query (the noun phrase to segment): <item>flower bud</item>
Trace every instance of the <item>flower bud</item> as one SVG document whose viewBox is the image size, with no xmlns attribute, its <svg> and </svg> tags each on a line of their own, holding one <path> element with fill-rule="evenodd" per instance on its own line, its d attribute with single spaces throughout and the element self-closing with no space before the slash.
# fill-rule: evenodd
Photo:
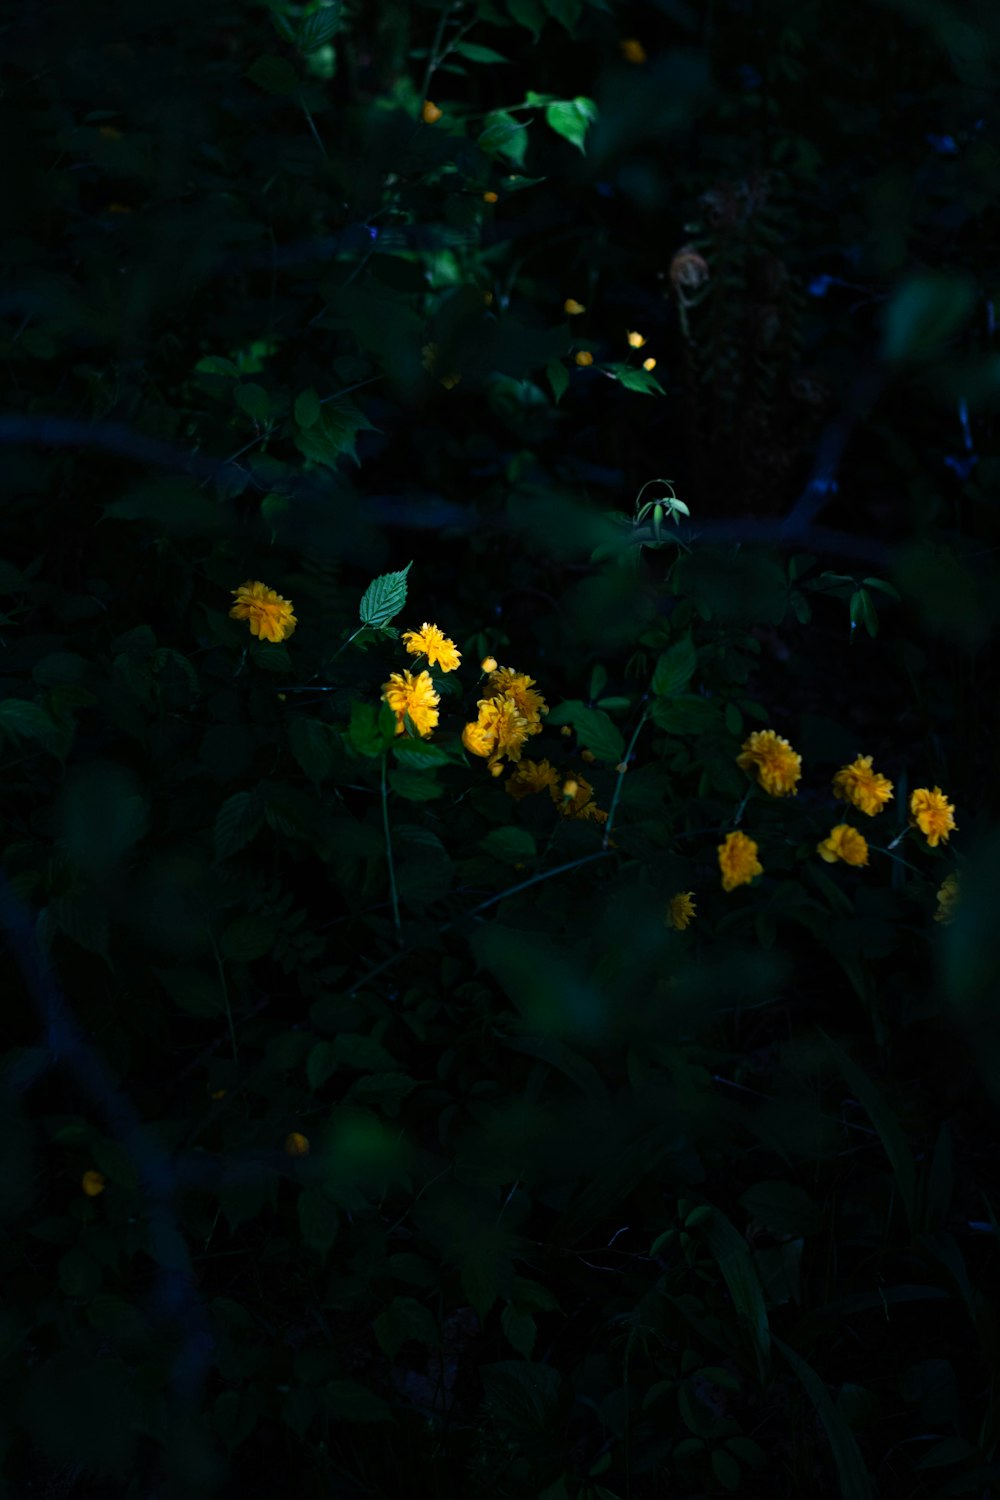
<svg viewBox="0 0 1000 1500">
<path fill-rule="evenodd" d="M 496 671 L 498 666 L 497 660 L 492 656 L 486 656 L 481 663 L 481 671 L 486 674 L 492 673 Z"/>
<path fill-rule="evenodd" d="M 564 798 L 571 799 L 575 797 L 579 789 L 578 783 L 574 780 L 570 779 L 564 783 L 562 790 Z"/>
<path fill-rule="evenodd" d="M 443 111 L 430 100 L 425 100 L 422 106 L 421 115 L 423 122 L 429 125 L 436 123 L 442 117 Z"/>
<path fill-rule="evenodd" d="M 498 194 L 493 191 L 485 191 L 482 196 L 483 201 L 488 204 L 495 204 L 498 200 Z"/>
<path fill-rule="evenodd" d="M 593 364 L 593 355 L 588 351 L 581 350 L 575 356 L 575 363 L 581 367 L 587 367 Z"/>
<path fill-rule="evenodd" d="M 297 1157 L 308 1155 L 310 1151 L 310 1142 L 306 1136 L 298 1132 L 292 1132 L 286 1137 L 284 1145 L 285 1152 L 290 1156 Z"/>
<path fill-rule="evenodd" d="M 83 1174 L 81 1181 L 82 1191 L 89 1197 L 95 1197 L 105 1191 L 106 1180 L 103 1174 L 91 1168 Z"/>
</svg>

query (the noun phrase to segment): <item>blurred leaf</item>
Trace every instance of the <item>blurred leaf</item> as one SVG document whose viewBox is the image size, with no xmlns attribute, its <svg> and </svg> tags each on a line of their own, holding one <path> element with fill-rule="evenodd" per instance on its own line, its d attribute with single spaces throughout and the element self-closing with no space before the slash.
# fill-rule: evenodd
<svg viewBox="0 0 1000 1500">
<path fill-rule="evenodd" d="M 971 316 L 976 300 L 975 280 L 967 273 L 923 270 L 909 274 L 895 290 L 885 311 L 883 342 L 883 357 L 892 362 L 925 359 L 935 356 Z"/>
<path fill-rule="evenodd" d="M 411 1340 L 422 1344 L 428 1348 L 436 1348 L 440 1342 L 438 1325 L 430 1310 L 411 1297 L 396 1296 L 376 1319 L 374 1325 L 375 1335 L 380 1347 L 390 1362 L 394 1362 L 404 1343 Z"/>
<path fill-rule="evenodd" d="M 916 1188 L 917 1181 L 916 1166 L 904 1133 L 897 1119 L 878 1090 L 865 1073 L 850 1057 L 847 1052 L 820 1028 L 820 1034 L 854 1094 L 868 1114 L 877 1130 L 893 1170 L 910 1229 L 915 1232 L 918 1228 L 917 1219 Z"/>
</svg>

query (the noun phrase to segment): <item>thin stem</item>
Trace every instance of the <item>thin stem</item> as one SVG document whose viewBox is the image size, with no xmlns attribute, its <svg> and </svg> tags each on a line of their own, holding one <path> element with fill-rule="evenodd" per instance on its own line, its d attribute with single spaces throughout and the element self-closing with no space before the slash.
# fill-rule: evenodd
<svg viewBox="0 0 1000 1500">
<path fill-rule="evenodd" d="M 388 813 L 387 790 L 387 752 L 381 756 L 381 797 L 384 833 L 389 874 L 393 919 L 398 942 L 402 945 L 402 937 L 397 888 L 393 857 Z"/>
<path fill-rule="evenodd" d="M 232 1047 L 234 1063 L 238 1064 L 238 1048 L 223 961 L 213 933 L 209 927 L 209 936 L 218 971 L 220 986 L 222 994 Z"/>
<path fill-rule="evenodd" d="M 639 734 L 649 715 L 648 700 L 644 707 L 620 766 L 617 780 L 607 821 L 605 826 L 602 847 L 606 851 L 609 844 L 625 774 Z"/>
<path fill-rule="evenodd" d="M 876 852 L 885 854 L 896 862 L 902 865 L 918 874 L 924 873 L 917 866 L 897 855 L 891 852 L 892 846 L 884 849 L 878 846 L 873 845 L 869 845 L 870 849 Z"/>
<path fill-rule="evenodd" d="M 307 121 L 312 134 L 320 150 L 324 157 L 328 156 L 327 150 L 319 134 L 312 115 L 304 98 L 300 96 L 299 102 Z"/>
</svg>

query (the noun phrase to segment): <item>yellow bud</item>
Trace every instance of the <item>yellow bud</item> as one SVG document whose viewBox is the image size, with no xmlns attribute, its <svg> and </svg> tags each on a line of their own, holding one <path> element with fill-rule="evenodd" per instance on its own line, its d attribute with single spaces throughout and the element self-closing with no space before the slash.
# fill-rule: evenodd
<svg viewBox="0 0 1000 1500">
<path fill-rule="evenodd" d="M 627 334 L 627 341 L 630 347 L 634 349 L 639 349 L 645 345 L 646 339 L 640 332 L 630 331 Z"/>
<path fill-rule="evenodd" d="M 422 106 L 421 115 L 423 122 L 430 125 L 435 123 L 442 117 L 443 111 L 430 100 L 425 100 Z"/>
<path fill-rule="evenodd" d="M 102 1193 L 105 1189 L 106 1180 L 103 1174 L 91 1168 L 83 1174 L 81 1181 L 82 1191 L 89 1197 L 94 1197 Z"/>
<path fill-rule="evenodd" d="M 657 362 L 655 358 L 651 357 L 643 361 L 642 367 L 645 371 L 650 372 L 656 367 Z"/>
<path fill-rule="evenodd" d="M 564 303 L 563 310 L 568 316 L 577 316 L 586 312 L 586 307 L 572 298 L 568 298 Z"/>
<path fill-rule="evenodd" d="M 646 52 L 640 41 L 634 38 L 622 39 L 619 44 L 622 55 L 625 61 L 632 64 L 641 64 L 646 61 Z"/>
<path fill-rule="evenodd" d="M 292 1132 L 285 1138 L 284 1149 L 288 1155 L 295 1157 L 308 1155 L 310 1151 L 310 1143 L 307 1137 L 298 1132 Z"/>
<path fill-rule="evenodd" d="M 575 356 L 575 362 L 578 366 L 587 367 L 593 364 L 593 355 L 588 351 L 579 351 Z"/>
<path fill-rule="evenodd" d="M 481 669 L 483 673 L 492 673 L 496 671 L 498 664 L 496 659 L 491 656 L 486 656 L 481 663 Z"/>
<path fill-rule="evenodd" d="M 575 797 L 579 789 L 578 784 L 575 780 L 567 780 L 564 784 L 562 789 L 564 798 L 571 799 Z"/>
<path fill-rule="evenodd" d="M 278 701 L 284 702 L 287 701 L 287 695 L 284 693 L 278 693 L 277 695 Z"/>
<path fill-rule="evenodd" d="M 561 729 L 561 734 L 566 737 L 570 736 L 572 733 L 572 726 L 568 725 L 564 725 Z"/>
<path fill-rule="evenodd" d="M 495 204 L 498 200 L 498 193 L 491 191 L 485 191 L 482 196 L 484 202 L 488 204 Z"/>
<path fill-rule="evenodd" d="M 588 749 L 583 749 L 581 752 L 581 757 L 585 762 L 592 763 L 595 761 L 595 755 Z"/>
<path fill-rule="evenodd" d="M 447 389 L 453 389 L 459 383 L 461 378 L 460 374 L 452 373 L 441 379 L 440 384 Z"/>
<path fill-rule="evenodd" d="M 210 1091 L 209 1096 L 212 1100 L 217 1101 L 221 1100 L 226 1096 L 227 1090 L 223 1089 L 215 1091 Z"/>
<path fill-rule="evenodd" d="M 498 762 L 490 767 L 490 773 L 494 778 L 503 775 L 503 765 Z"/>
<path fill-rule="evenodd" d="M 491 306 L 493 302 L 494 298 L 492 291 L 486 291 L 484 294 L 484 302 L 486 306 Z"/>
</svg>

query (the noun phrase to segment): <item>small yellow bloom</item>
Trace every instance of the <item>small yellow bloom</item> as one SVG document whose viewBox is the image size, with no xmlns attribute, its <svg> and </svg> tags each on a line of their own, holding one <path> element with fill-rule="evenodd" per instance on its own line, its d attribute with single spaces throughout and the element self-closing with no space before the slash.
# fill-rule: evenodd
<svg viewBox="0 0 1000 1500">
<path fill-rule="evenodd" d="M 278 693 L 277 696 L 278 701 L 283 702 L 287 702 L 287 694 L 283 693 Z"/>
<path fill-rule="evenodd" d="M 557 787 L 559 779 L 558 772 L 550 764 L 546 758 L 539 762 L 528 759 L 524 759 L 518 764 L 505 784 L 506 792 L 519 801 L 527 796 Z"/>
<path fill-rule="evenodd" d="M 945 879 L 937 893 L 938 909 L 935 914 L 935 921 L 944 924 L 949 924 L 954 920 L 955 910 L 960 895 L 958 875 L 951 873 Z"/>
<path fill-rule="evenodd" d="M 667 914 L 668 925 L 679 931 L 685 930 L 696 915 L 696 908 L 694 900 L 694 892 L 677 892 L 668 903 Z"/>
<path fill-rule="evenodd" d="M 82 1175 L 81 1186 L 84 1194 L 90 1197 L 95 1197 L 104 1192 L 106 1183 L 106 1179 L 102 1173 L 93 1169 L 89 1169 Z"/>
<path fill-rule="evenodd" d="M 494 299 L 493 291 L 487 290 L 484 294 L 484 304 L 487 306 L 491 306 Z"/>
<path fill-rule="evenodd" d="M 439 716 L 437 706 L 441 699 L 434 688 L 432 679 L 425 669 L 415 676 L 408 671 L 391 674 L 388 682 L 383 685 L 382 698 L 397 716 L 396 735 L 406 733 L 405 718 L 408 714 L 420 737 L 427 737 L 438 724 Z"/>
<path fill-rule="evenodd" d="M 495 728 L 493 724 L 481 718 L 474 722 L 466 723 L 462 733 L 462 744 L 469 753 L 485 758 L 489 757 L 495 748 L 496 740 Z"/>
<path fill-rule="evenodd" d="M 573 799 L 577 796 L 579 789 L 578 783 L 574 780 L 570 779 L 564 783 L 562 790 L 562 794 L 565 799 Z"/>
<path fill-rule="evenodd" d="M 592 751 L 588 749 L 583 749 L 581 752 L 581 758 L 588 763 L 595 763 L 596 758 Z"/>
<path fill-rule="evenodd" d="M 646 372 L 651 372 L 655 369 L 657 362 L 655 358 L 650 357 L 643 361 L 642 367 Z"/>
<path fill-rule="evenodd" d="M 425 100 L 422 106 L 421 113 L 421 117 L 424 123 L 430 125 L 435 123 L 442 118 L 443 111 L 430 100 Z"/>
<path fill-rule="evenodd" d="M 310 1141 L 305 1135 L 298 1132 L 292 1132 L 285 1138 L 284 1147 L 285 1151 L 289 1156 L 298 1157 L 308 1155 L 310 1151 Z"/>
<path fill-rule="evenodd" d="M 489 765 L 490 774 L 495 778 L 503 774 L 503 767 L 502 762 L 498 761 Z"/>
<path fill-rule="evenodd" d="M 863 835 L 848 824 L 838 824 L 831 831 L 827 838 L 817 845 L 817 851 L 825 862 L 832 863 L 840 860 L 852 866 L 860 867 L 868 864 L 868 845 Z"/>
<path fill-rule="evenodd" d="M 646 60 L 647 54 L 640 41 L 634 38 L 620 40 L 619 47 L 624 60 L 631 64 L 643 64 Z"/>
<path fill-rule="evenodd" d="M 498 194 L 493 191 L 485 191 L 482 196 L 483 201 L 488 204 L 495 204 L 498 200 Z"/>
<path fill-rule="evenodd" d="M 934 849 L 942 840 L 947 842 L 951 831 L 958 831 L 954 818 L 954 805 L 949 802 L 940 787 L 935 786 L 932 790 L 925 788 L 916 789 L 912 794 L 910 804 L 910 826 L 916 826 L 927 837 L 928 845 Z"/>
<path fill-rule="evenodd" d="M 440 383 L 444 388 L 449 390 L 454 388 L 461 380 L 461 375 L 453 372 L 441 379 Z"/>
<path fill-rule="evenodd" d="M 215 1091 L 209 1091 L 209 1097 L 214 1101 L 219 1101 L 226 1097 L 227 1090 L 225 1088 Z"/>
<path fill-rule="evenodd" d="M 737 758 L 737 764 L 746 771 L 755 773 L 759 784 L 767 794 L 775 797 L 797 795 L 797 783 L 801 775 L 801 756 L 794 751 L 787 740 L 770 730 L 752 732 L 741 748 L 741 753 Z"/>
<path fill-rule="evenodd" d="M 249 621 L 251 635 L 277 644 L 293 633 L 297 623 L 291 601 L 287 600 L 259 581 L 248 581 L 237 589 L 231 591 L 237 602 L 228 613 L 230 618 Z"/>
<path fill-rule="evenodd" d="M 491 656 L 487 656 L 480 663 L 482 673 L 489 674 L 496 671 L 498 664 L 496 659 Z"/>
<path fill-rule="evenodd" d="M 758 844 L 739 830 L 726 834 L 724 842 L 718 846 L 718 860 L 722 878 L 723 889 L 728 892 L 743 884 L 748 884 L 758 875 L 763 874 L 763 868 L 758 859 Z"/>
<path fill-rule="evenodd" d="M 575 363 L 581 367 L 590 367 L 593 363 L 593 355 L 589 351 L 581 350 L 575 356 Z"/>
<path fill-rule="evenodd" d="M 461 660 L 461 654 L 450 639 L 435 625 L 424 622 L 419 631 L 409 630 L 403 632 L 402 639 L 408 653 L 415 656 L 426 655 L 428 662 L 431 666 L 440 665 L 442 672 L 446 673 L 457 669 Z"/>
<path fill-rule="evenodd" d="M 883 775 L 872 770 L 872 756 L 858 756 L 852 763 L 841 768 L 833 777 L 833 789 L 835 798 L 844 800 L 869 816 L 875 816 L 893 796 L 893 783 Z"/>
<path fill-rule="evenodd" d="M 502 698 L 510 696 L 529 725 L 529 733 L 534 734 L 541 732 L 541 716 L 549 713 L 549 708 L 542 695 L 534 691 L 535 680 L 526 674 L 516 672 L 507 666 L 493 669 L 488 678 L 487 693 L 489 698 Z"/>
<path fill-rule="evenodd" d="M 560 732 L 562 736 L 567 737 L 571 736 L 573 732 L 572 726 L 568 725 L 561 726 Z"/>
<path fill-rule="evenodd" d="M 645 337 L 638 332 L 630 330 L 627 334 L 627 341 L 630 347 L 637 350 L 643 347 L 647 341 Z"/>
<path fill-rule="evenodd" d="M 569 316 L 577 316 L 586 312 L 586 307 L 582 304 L 572 298 L 567 298 L 563 305 L 563 311 Z"/>
</svg>

